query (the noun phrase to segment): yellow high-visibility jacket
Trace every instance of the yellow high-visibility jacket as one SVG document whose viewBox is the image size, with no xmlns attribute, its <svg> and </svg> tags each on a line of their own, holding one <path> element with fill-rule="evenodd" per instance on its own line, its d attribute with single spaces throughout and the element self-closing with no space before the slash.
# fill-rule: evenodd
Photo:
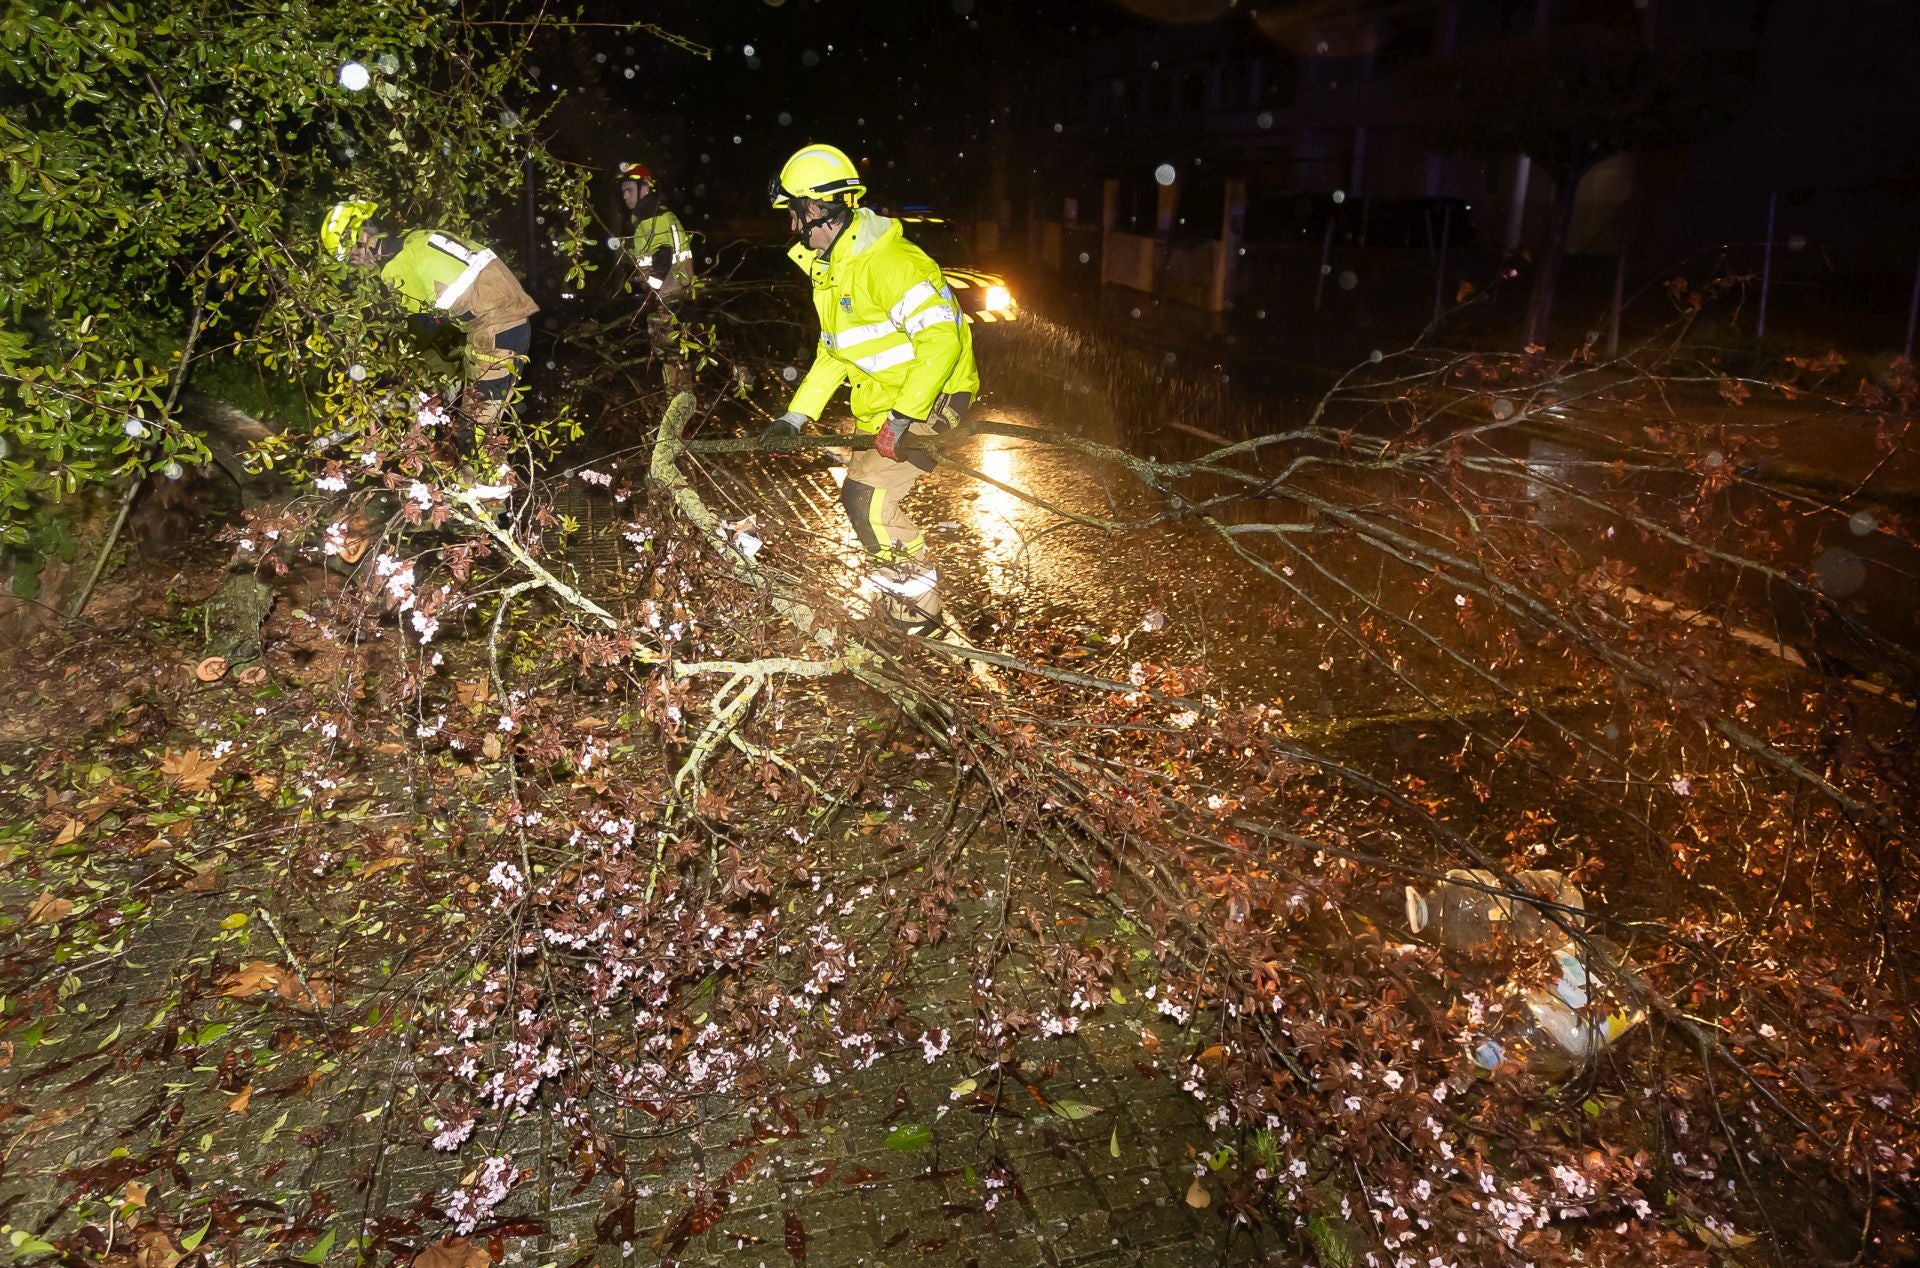
<svg viewBox="0 0 1920 1268">
<path fill-rule="evenodd" d="M 936 262 L 906 238 L 897 222 L 862 207 L 825 254 L 797 244 L 788 254 L 809 276 L 822 331 L 814 360 L 794 395 L 789 410 L 816 419 L 843 382 L 852 382 L 851 407 L 860 432 L 877 432 L 891 410 L 915 419 L 927 418 L 935 400 L 943 393 L 978 393 L 979 383 L 969 328 Z"/>
<path fill-rule="evenodd" d="M 694 256 L 691 239 L 675 214 L 666 208 L 657 206 L 649 215 L 636 218 L 631 247 L 641 282 L 665 296 L 673 296 L 691 287 L 694 280 Z"/>
</svg>

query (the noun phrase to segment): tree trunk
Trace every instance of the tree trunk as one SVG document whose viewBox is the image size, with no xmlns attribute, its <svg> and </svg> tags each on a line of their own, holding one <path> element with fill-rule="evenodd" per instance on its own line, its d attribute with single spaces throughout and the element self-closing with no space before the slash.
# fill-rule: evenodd
<svg viewBox="0 0 1920 1268">
<path fill-rule="evenodd" d="M 1592 165 L 1583 165 L 1565 173 L 1555 173 L 1555 200 L 1548 224 L 1546 240 L 1539 250 L 1526 321 L 1525 345 L 1545 345 L 1547 328 L 1556 293 L 1561 266 L 1577 201 L 1577 190 Z"/>
</svg>

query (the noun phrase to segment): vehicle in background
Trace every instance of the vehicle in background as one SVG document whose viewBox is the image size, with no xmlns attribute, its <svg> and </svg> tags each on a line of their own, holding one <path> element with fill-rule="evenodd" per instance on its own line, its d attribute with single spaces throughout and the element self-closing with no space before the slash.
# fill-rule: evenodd
<svg viewBox="0 0 1920 1268">
<path fill-rule="evenodd" d="M 976 324 L 1004 323 L 1020 320 L 1020 310 L 1004 275 L 967 267 L 960 263 L 970 258 L 972 251 L 968 236 L 958 223 L 945 218 L 913 210 L 906 210 L 892 216 L 900 221 L 907 238 L 926 251 L 940 266 L 967 321 Z"/>
</svg>

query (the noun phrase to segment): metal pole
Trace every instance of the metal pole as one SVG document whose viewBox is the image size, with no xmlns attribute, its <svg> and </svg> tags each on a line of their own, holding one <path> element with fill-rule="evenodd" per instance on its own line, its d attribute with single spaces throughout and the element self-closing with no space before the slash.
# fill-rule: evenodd
<svg viewBox="0 0 1920 1268">
<path fill-rule="evenodd" d="M 1909 319 L 1903 355 L 1910 363 L 1912 359 L 1916 328 L 1916 319 L 1920 317 L 1920 266 L 1917 266 L 1914 286 L 1910 303 Z"/>
<path fill-rule="evenodd" d="M 530 155 L 524 160 L 523 167 L 527 249 L 524 257 L 527 276 L 526 280 L 528 291 L 537 291 L 539 286 L 538 273 L 539 254 L 534 171 L 533 161 Z"/>
<path fill-rule="evenodd" d="M 1624 286 L 1627 256 L 1627 237 L 1623 230 L 1617 254 L 1608 332 L 1606 354 L 1610 358 L 1617 356 L 1624 299 Z"/>
<path fill-rule="evenodd" d="M 1765 334 L 1771 275 L 1771 264 L 1777 204 L 1777 192 L 1769 195 L 1766 236 L 1763 251 L 1763 268 L 1757 318 L 1756 336 L 1764 338 Z"/>
<path fill-rule="evenodd" d="M 1330 211 L 1323 236 L 1322 249 L 1319 268 L 1315 282 L 1313 310 L 1317 313 L 1321 311 L 1325 280 L 1330 270 L 1330 250 L 1334 229 L 1334 213 Z"/>
</svg>

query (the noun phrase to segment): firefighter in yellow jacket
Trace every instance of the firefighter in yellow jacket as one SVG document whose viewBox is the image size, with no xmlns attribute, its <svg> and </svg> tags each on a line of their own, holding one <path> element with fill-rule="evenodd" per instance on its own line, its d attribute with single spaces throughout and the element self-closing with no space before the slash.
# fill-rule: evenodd
<svg viewBox="0 0 1920 1268">
<path fill-rule="evenodd" d="M 465 387 L 460 404 L 462 443 L 472 431 L 486 432 L 506 409 L 531 346 L 531 317 L 540 310 L 510 269 L 491 250 L 475 242 L 440 230 L 415 230 L 392 236 L 372 219 L 379 207 L 369 200 L 351 200 L 334 205 L 324 219 L 320 234 L 323 247 L 337 258 L 363 268 L 374 268 L 403 308 L 432 327 L 451 321 L 466 335 Z"/>
<path fill-rule="evenodd" d="M 815 143 L 789 158 L 770 187 L 771 206 L 790 212 L 790 228 L 800 237 L 789 256 L 809 276 L 821 330 L 816 355 L 783 416 L 763 431 L 761 439 L 768 449 L 785 449 L 808 421 L 818 418 L 841 384 L 851 382 L 851 407 L 858 431 L 874 435 L 874 449 L 854 452 L 842 487 L 842 504 L 873 565 L 870 576 L 890 617 L 910 633 L 936 638 L 946 633 L 935 570 L 921 530 L 900 506 L 918 476 L 935 465 L 918 439 L 957 426 L 980 388 L 968 326 L 936 262 L 904 236 L 900 223 L 857 205 L 866 191 L 856 164 L 840 149 Z"/>
<path fill-rule="evenodd" d="M 629 245 L 635 269 L 633 284 L 640 297 L 652 348 L 662 361 L 664 377 L 671 391 L 690 390 L 692 379 L 680 350 L 679 325 L 684 301 L 690 296 L 695 279 L 693 243 L 677 216 L 661 202 L 651 170 L 641 162 L 622 162 L 618 168 L 622 200 L 632 218 L 633 230 Z"/>
</svg>

